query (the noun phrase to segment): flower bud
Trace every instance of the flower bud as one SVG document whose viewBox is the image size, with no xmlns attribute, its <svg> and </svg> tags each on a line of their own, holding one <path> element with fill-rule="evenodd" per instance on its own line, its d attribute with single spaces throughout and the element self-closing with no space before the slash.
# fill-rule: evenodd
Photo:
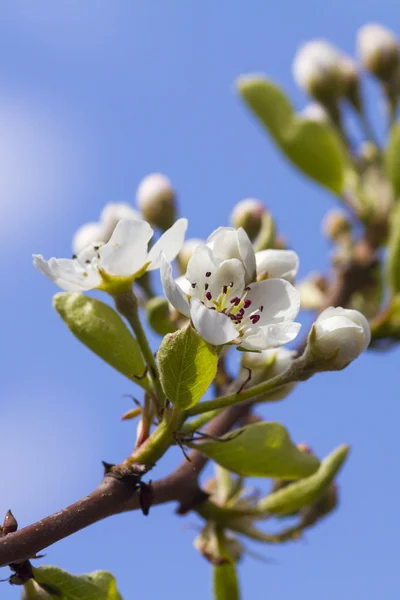
<svg viewBox="0 0 400 600">
<path fill-rule="evenodd" d="M 336 209 L 331 209 L 325 216 L 322 224 L 323 232 L 326 238 L 334 242 L 338 242 L 350 233 L 351 233 L 351 228 L 350 224 L 346 215 L 343 211 Z"/>
<path fill-rule="evenodd" d="M 331 124 L 331 120 L 329 115 L 325 108 L 320 104 L 316 102 L 312 102 L 305 107 L 299 114 L 299 117 L 304 119 L 313 121 L 325 124 Z"/>
<path fill-rule="evenodd" d="M 77 255 L 90 245 L 97 242 L 106 242 L 105 237 L 106 234 L 104 225 L 99 222 L 90 222 L 80 227 L 76 232 L 73 238 L 72 242 L 72 246 L 74 254 Z"/>
<path fill-rule="evenodd" d="M 134 209 L 127 203 L 108 203 L 103 209 L 100 215 L 100 221 L 104 229 L 104 242 L 108 242 L 118 222 L 123 219 L 134 220 L 142 220 L 142 217 L 139 212 Z"/>
<path fill-rule="evenodd" d="M 270 379 L 282 373 L 288 369 L 296 356 L 296 352 L 283 348 L 266 350 L 259 353 L 244 353 L 241 366 L 251 370 L 251 378 L 247 385 L 252 386 L 268 379 Z M 283 386 L 276 391 L 266 394 L 264 398 L 279 400 L 287 396 L 290 391 L 294 388 L 295 383 Z"/>
<path fill-rule="evenodd" d="M 349 56 L 343 54 L 340 59 L 340 67 L 344 89 L 343 94 L 353 106 L 356 110 L 361 111 L 362 107 L 362 99 L 361 94 L 359 73 L 356 62 Z"/>
<path fill-rule="evenodd" d="M 155 332 L 162 336 L 176 331 L 176 328 L 171 321 L 170 306 L 168 300 L 163 297 L 155 297 L 147 302 L 146 307 L 147 317 L 150 325 Z"/>
<path fill-rule="evenodd" d="M 314 324 L 309 337 L 310 348 L 315 357 L 329 361 L 329 365 L 333 370 L 342 369 L 359 356 L 369 345 L 371 338 L 370 327 L 368 322 L 364 315 L 355 310 L 338 307 L 330 307 L 323 311 L 319 316 Z"/>
<path fill-rule="evenodd" d="M 312 275 L 301 281 L 295 286 L 300 296 L 300 301 L 301 309 L 306 310 L 319 310 L 324 300 L 324 293 L 326 285 L 326 282 L 322 276 L 318 274 Z"/>
<path fill-rule="evenodd" d="M 331 101 L 336 99 L 342 95 L 344 86 L 340 66 L 341 56 L 339 51 L 332 45 L 324 40 L 313 40 L 303 45 L 296 54 L 293 66 L 293 71 L 294 77 L 299 86 L 303 89 L 311 96 L 322 102 Z"/>
<path fill-rule="evenodd" d="M 206 242 L 200 239 L 196 238 L 192 238 L 185 241 L 180 252 L 178 256 L 179 268 L 182 274 L 186 273 L 187 268 L 189 261 L 193 254 L 195 249 L 200 245 L 204 245 Z"/>
<path fill-rule="evenodd" d="M 359 56 L 365 68 L 373 74 L 379 79 L 385 82 L 390 81 L 400 62 L 400 49 L 397 39 L 392 31 L 378 24 L 369 24 L 364 26 L 358 31 L 357 43 Z"/>
<path fill-rule="evenodd" d="M 265 211 L 263 204 L 255 199 L 250 198 L 239 201 L 235 206 L 231 214 L 230 220 L 233 225 L 237 229 L 241 227 L 244 229 L 251 240 L 255 239 L 259 233 L 262 225 L 262 217 Z"/>
<path fill-rule="evenodd" d="M 169 180 L 165 175 L 158 173 L 153 173 L 148 175 L 142 180 L 137 189 L 136 196 L 136 200 L 139 207 L 144 216 L 148 222 L 164 231 L 173 225 L 176 219 L 176 215 L 175 192 Z"/>
</svg>

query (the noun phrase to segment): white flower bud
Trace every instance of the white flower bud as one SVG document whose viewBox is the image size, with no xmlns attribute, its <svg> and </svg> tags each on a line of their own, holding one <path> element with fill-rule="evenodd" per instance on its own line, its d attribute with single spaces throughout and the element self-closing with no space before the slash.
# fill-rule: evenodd
<svg viewBox="0 0 400 600">
<path fill-rule="evenodd" d="M 314 102 L 309 104 L 299 113 L 299 117 L 304 119 L 318 122 L 326 124 L 331 124 L 331 120 L 329 115 L 325 108 L 321 104 Z"/>
<path fill-rule="evenodd" d="M 343 93 L 356 110 L 360 111 L 362 108 L 362 103 L 359 73 L 355 60 L 349 56 L 342 54 L 340 60 L 340 68 L 344 89 Z"/>
<path fill-rule="evenodd" d="M 271 349 L 265 350 L 259 353 L 245 353 L 242 360 L 242 366 L 251 369 L 251 379 L 248 384 L 250 386 L 255 385 L 261 382 L 274 377 L 286 371 L 291 365 L 296 356 L 296 352 L 283 347 L 278 349 Z M 295 385 L 294 383 L 283 386 L 276 391 L 266 394 L 265 398 L 278 400 L 282 399 L 288 395 Z"/>
<path fill-rule="evenodd" d="M 239 201 L 235 206 L 231 214 L 230 220 L 233 225 L 237 229 L 241 227 L 245 230 L 251 240 L 254 240 L 260 231 L 262 223 L 262 217 L 265 212 L 263 204 L 258 200 L 251 198 L 250 198 Z"/>
<path fill-rule="evenodd" d="M 322 225 L 323 232 L 326 238 L 332 241 L 338 242 L 351 232 L 351 226 L 348 219 L 346 214 L 342 211 L 338 209 L 331 209 L 325 216 L 323 220 Z"/>
<path fill-rule="evenodd" d="M 295 79 L 299 86 L 303 89 L 311 96 L 321 101 L 336 99 L 342 95 L 343 91 L 343 82 L 340 68 L 341 54 L 334 46 L 323 40 L 313 40 L 303 45 L 296 54 L 293 65 L 293 74 Z"/>
<path fill-rule="evenodd" d="M 323 290 L 320 285 L 321 276 L 311 276 L 301 281 L 295 286 L 298 292 L 300 297 L 300 301 L 301 309 L 306 310 L 319 310 L 324 300 L 324 295 Z"/>
<path fill-rule="evenodd" d="M 143 218 L 137 210 L 133 209 L 128 203 L 108 203 L 103 209 L 100 215 L 100 221 L 104 229 L 104 233 L 105 237 L 104 242 L 107 242 L 110 238 L 118 222 L 123 219 L 134 220 L 142 220 Z"/>
<path fill-rule="evenodd" d="M 319 316 L 314 324 L 310 335 L 311 349 L 316 356 L 328 360 L 334 369 L 342 369 L 359 356 L 368 346 L 371 340 L 371 336 L 369 324 L 365 316 L 356 310 L 330 307 L 323 311 Z"/>
<path fill-rule="evenodd" d="M 185 241 L 180 252 L 178 256 L 179 265 L 181 273 L 186 273 L 188 263 L 193 254 L 195 249 L 200 245 L 206 244 L 205 241 L 197 238 L 193 238 Z"/>
<path fill-rule="evenodd" d="M 98 242 L 106 242 L 105 235 L 106 234 L 105 229 L 102 223 L 98 222 L 90 222 L 80 227 L 76 232 L 73 238 L 72 243 L 73 253 L 77 255 L 93 243 Z"/>
<path fill-rule="evenodd" d="M 175 196 L 175 192 L 170 181 L 165 175 L 158 173 L 153 173 L 148 175 L 142 180 L 137 189 L 136 196 L 137 203 L 144 216 L 149 223 L 165 231 L 175 222 L 176 215 Z"/>
<path fill-rule="evenodd" d="M 400 48 L 396 37 L 390 30 L 378 24 L 369 24 L 363 26 L 358 33 L 357 41 L 358 53 L 365 68 L 378 78 L 384 81 L 389 81 L 400 63 Z"/>
</svg>

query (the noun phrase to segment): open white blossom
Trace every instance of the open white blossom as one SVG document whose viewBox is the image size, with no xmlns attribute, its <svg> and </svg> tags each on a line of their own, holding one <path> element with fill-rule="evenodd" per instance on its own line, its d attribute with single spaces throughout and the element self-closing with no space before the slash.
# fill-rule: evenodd
<svg viewBox="0 0 400 600">
<path fill-rule="evenodd" d="M 160 267 L 161 254 L 171 261 L 175 258 L 182 246 L 187 226 L 187 219 L 180 219 L 168 230 L 164 233 L 149 251 L 147 245 L 155 232 L 146 221 L 122 219 L 117 225 L 110 239 L 106 244 L 98 243 L 93 243 L 72 259 L 62 259 L 52 258 L 46 261 L 42 255 L 34 255 L 33 259 L 34 265 L 38 269 L 62 289 L 73 292 L 78 291 L 87 291 L 93 289 L 112 289 L 113 285 L 123 282 L 133 281 L 137 277 L 141 276 L 146 270 L 153 270 Z"/>
<path fill-rule="evenodd" d="M 206 341 L 215 346 L 232 343 L 237 344 L 244 350 L 260 350 L 282 346 L 295 338 L 301 325 L 293 322 L 299 311 L 299 297 L 294 287 L 285 280 L 273 278 L 254 283 L 256 266 L 254 251 L 244 231 L 230 228 L 220 228 L 209 237 L 207 245 L 197 247 L 189 263 L 185 278 L 180 286 L 172 277 L 172 268 L 166 257 L 162 256 L 161 275 L 165 295 L 172 305 L 182 314 L 190 318 L 195 328 Z"/>
<path fill-rule="evenodd" d="M 327 359 L 332 359 L 332 366 L 339 369 L 346 366 L 360 355 L 369 345 L 371 338 L 370 328 L 367 319 L 357 310 L 330 307 L 323 311 L 319 316 L 313 326 L 313 338 L 312 342 L 314 351 Z"/>
</svg>

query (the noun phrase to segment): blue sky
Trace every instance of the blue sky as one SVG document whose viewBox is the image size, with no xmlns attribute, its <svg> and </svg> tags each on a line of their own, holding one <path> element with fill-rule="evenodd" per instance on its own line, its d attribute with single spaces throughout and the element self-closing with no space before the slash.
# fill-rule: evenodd
<svg viewBox="0 0 400 600">
<path fill-rule="evenodd" d="M 178 190 L 181 213 L 189 218 L 189 237 L 203 237 L 227 221 L 234 202 L 249 196 L 263 199 L 276 217 L 280 229 L 301 256 L 301 275 L 326 268 L 328 247 L 320 232 L 320 221 L 335 200 L 289 167 L 244 109 L 232 87 L 236 76 L 249 72 L 266 72 L 286 89 L 299 109 L 306 101 L 291 79 L 291 62 L 297 46 L 311 37 L 327 37 L 350 53 L 354 50 L 356 29 L 365 22 L 378 21 L 392 28 L 399 10 L 395 0 L 323 3 L 316 0 L 268 2 L 155 0 L 151 2 L 80 0 L 3 0 L 0 9 L 0 215 L 2 351 L 0 456 L 3 464 L 0 488 L 0 514 L 11 508 L 22 526 L 59 509 L 91 490 L 101 478 L 101 460 L 119 461 L 131 450 L 135 424 L 118 422 L 120 415 L 131 406 L 123 394 L 131 392 L 130 384 L 78 344 L 67 331 L 50 306 L 55 287 L 31 267 L 31 252 L 68 257 L 72 234 L 81 223 L 96 219 L 105 202 L 133 200 L 138 181 L 150 171 L 166 172 Z M 240 569 L 244 599 L 259 600 L 274 596 L 312 600 L 397 598 L 399 593 L 398 556 L 398 425 L 400 410 L 397 401 L 399 350 L 384 354 L 367 354 L 342 373 L 323 374 L 298 387 L 286 402 L 263 409 L 264 417 L 284 423 L 296 441 L 306 440 L 322 456 L 341 442 L 352 444 L 351 458 L 340 477 L 341 507 L 336 514 L 307 535 L 306 540 L 283 547 L 260 548 L 273 564 L 245 560 Z M 192 548 L 194 516 L 179 520 L 170 505 L 154 509 L 147 520 L 138 513 L 111 518 L 49 548 L 45 561 L 76 573 L 106 568 L 115 574 L 125 600 L 137 598 L 189 598 L 198 600 L 210 597 L 210 567 Z M 2 583 L 1 598 L 17 599 L 21 592 Z M 182 457 L 174 450 L 165 461 L 165 470 L 173 468 Z M 377 120 L 381 110 L 374 97 L 371 107 Z"/>
</svg>

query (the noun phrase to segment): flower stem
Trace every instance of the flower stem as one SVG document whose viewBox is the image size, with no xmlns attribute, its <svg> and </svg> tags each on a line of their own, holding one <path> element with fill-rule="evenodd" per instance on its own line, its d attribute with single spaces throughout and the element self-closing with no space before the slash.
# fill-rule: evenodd
<svg viewBox="0 0 400 600">
<path fill-rule="evenodd" d="M 303 369 L 304 362 L 301 356 L 300 358 L 293 362 L 290 368 L 275 377 L 245 390 L 217 398 L 213 400 L 202 402 L 189 409 L 186 413 L 187 417 L 201 415 L 208 412 L 222 409 L 245 401 L 254 399 L 258 396 L 267 392 L 274 391 L 281 386 L 298 381 Z M 207 420 L 198 419 L 198 425 L 203 425 L 208 421 L 208 417 Z"/>
<path fill-rule="evenodd" d="M 163 407 L 165 399 L 165 395 L 162 389 L 158 374 L 157 364 L 147 338 L 139 317 L 139 310 L 138 301 L 132 290 L 128 290 L 114 296 L 114 299 L 117 310 L 126 318 L 131 326 L 141 350 L 145 361 L 148 367 L 150 376 L 157 396 L 159 410 Z"/>
</svg>

